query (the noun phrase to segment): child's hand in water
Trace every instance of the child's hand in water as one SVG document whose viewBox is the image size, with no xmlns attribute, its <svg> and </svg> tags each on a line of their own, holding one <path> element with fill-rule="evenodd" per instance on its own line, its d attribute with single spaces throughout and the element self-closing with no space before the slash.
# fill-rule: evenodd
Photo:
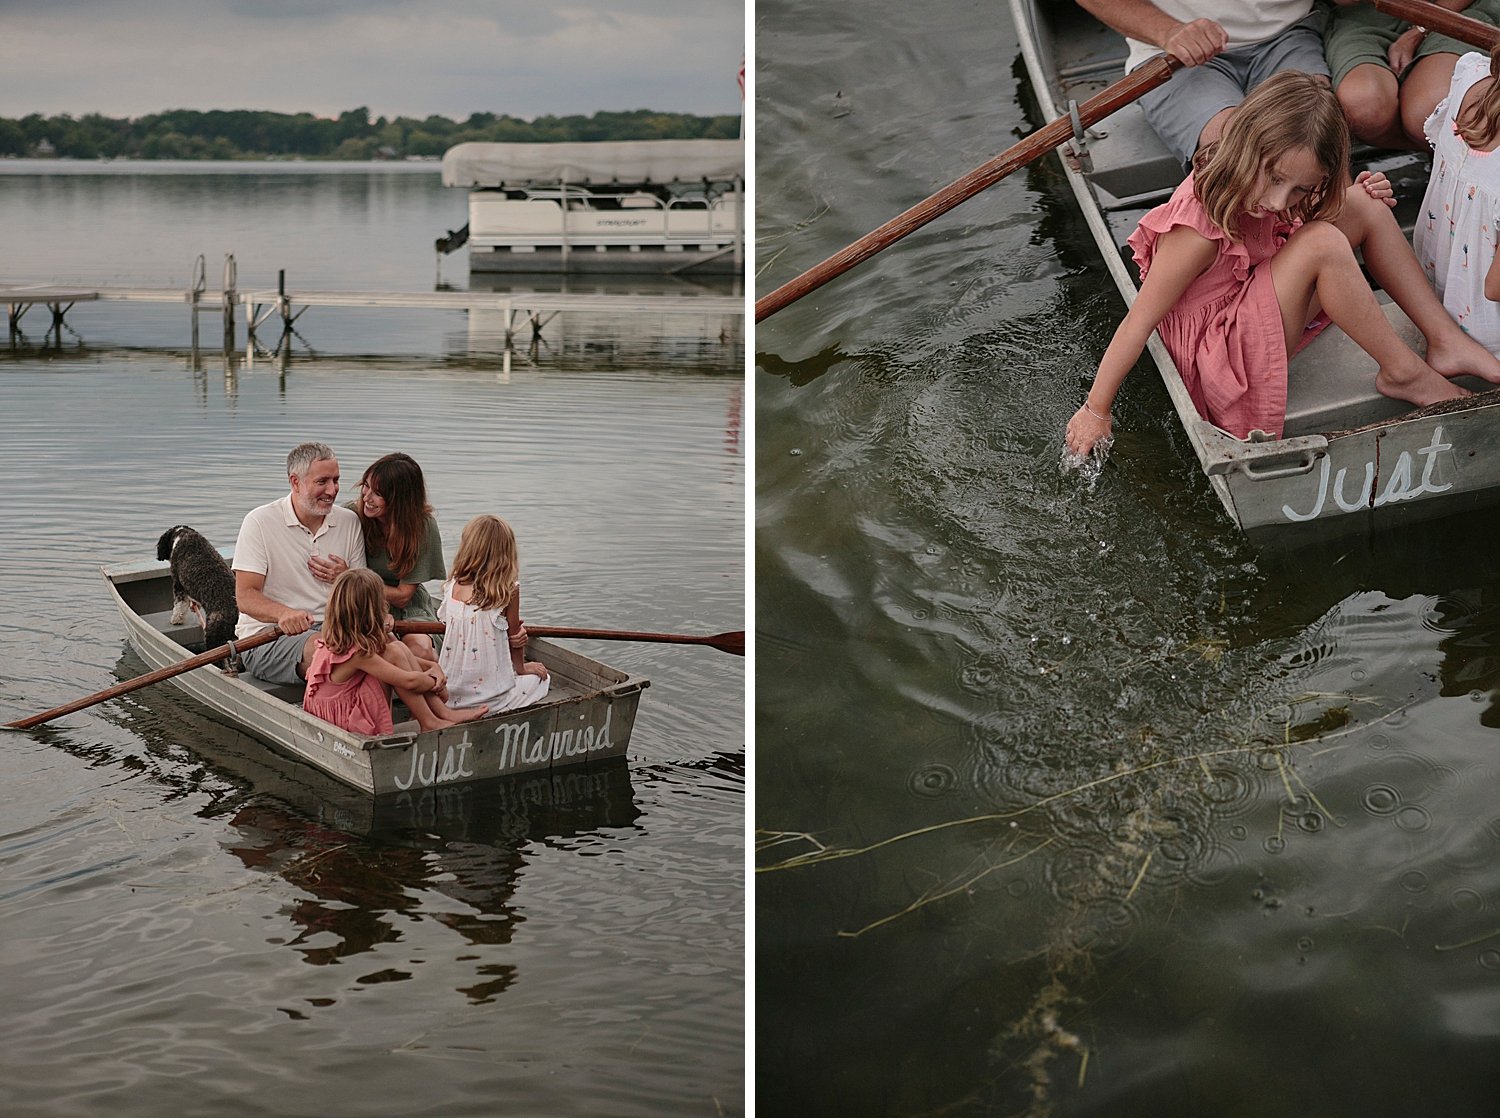
<svg viewBox="0 0 1500 1118">
<path fill-rule="evenodd" d="M 1355 178 L 1355 186 L 1363 188 L 1370 197 L 1385 204 L 1389 207 L 1394 208 L 1396 204 L 1393 186 L 1384 172 L 1372 172 L 1367 170 L 1362 172 Z"/>
<path fill-rule="evenodd" d="M 1112 428 L 1112 418 L 1107 415 L 1102 418 L 1091 410 L 1086 403 L 1075 412 L 1067 426 L 1065 436 L 1068 453 L 1080 459 L 1086 457 L 1097 443 L 1111 434 Z"/>
</svg>

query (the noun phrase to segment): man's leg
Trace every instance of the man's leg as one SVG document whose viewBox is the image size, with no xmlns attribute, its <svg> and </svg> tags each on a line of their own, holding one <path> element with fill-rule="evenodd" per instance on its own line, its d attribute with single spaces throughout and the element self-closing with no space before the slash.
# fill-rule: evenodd
<svg viewBox="0 0 1500 1118">
<path fill-rule="evenodd" d="M 1200 66 L 1177 70 L 1168 82 L 1142 96 L 1139 101 L 1148 122 L 1175 158 L 1187 168 L 1210 126 L 1218 120 L 1217 129 L 1207 139 L 1216 139 L 1231 110 L 1244 98 L 1244 86 L 1235 72 L 1232 60 L 1220 56 Z"/>
</svg>

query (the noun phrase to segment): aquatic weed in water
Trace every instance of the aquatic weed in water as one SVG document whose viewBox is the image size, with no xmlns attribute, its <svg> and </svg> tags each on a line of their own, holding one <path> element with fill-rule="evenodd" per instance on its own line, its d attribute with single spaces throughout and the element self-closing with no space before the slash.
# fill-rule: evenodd
<svg viewBox="0 0 1500 1118">
<path fill-rule="evenodd" d="M 1081 455 L 1073 452 L 1064 444 L 1059 468 L 1064 474 L 1074 471 L 1078 472 L 1087 492 L 1094 493 L 1113 444 L 1114 437 L 1112 433 L 1097 441 L 1089 452 Z"/>
</svg>

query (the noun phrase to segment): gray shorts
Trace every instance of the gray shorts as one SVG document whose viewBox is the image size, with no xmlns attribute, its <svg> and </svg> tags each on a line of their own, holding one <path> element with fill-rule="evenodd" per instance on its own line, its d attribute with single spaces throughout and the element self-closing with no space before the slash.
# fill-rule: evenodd
<svg viewBox="0 0 1500 1118">
<path fill-rule="evenodd" d="M 1139 98 L 1148 121 L 1185 170 L 1190 164 L 1201 134 L 1210 120 L 1222 110 L 1239 104 L 1246 94 L 1272 74 L 1282 70 L 1295 70 L 1326 77 L 1330 75 L 1321 38 L 1325 13 L 1318 10 L 1270 40 L 1222 53 L 1201 66 L 1180 68 L 1167 83 Z"/>
<path fill-rule="evenodd" d="M 298 685 L 305 683 L 304 679 L 297 671 L 306 641 L 320 630 L 322 624 L 315 624 L 309 632 L 280 637 L 276 640 L 240 653 L 242 662 L 249 673 L 265 681 L 279 684 Z"/>
</svg>

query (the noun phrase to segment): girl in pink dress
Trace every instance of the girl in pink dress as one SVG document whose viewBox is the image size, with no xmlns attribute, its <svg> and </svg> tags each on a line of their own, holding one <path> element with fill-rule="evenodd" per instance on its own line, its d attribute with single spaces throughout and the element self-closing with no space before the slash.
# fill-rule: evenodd
<svg viewBox="0 0 1500 1118">
<path fill-rule="evenodd" d="M 448 707 L 441 696 L 446 692 L 446 681 L 438 665 L 420 663 L 410 649 L 387 631 L 390 618 L 381 577 L 365 567 L 342 572 L 331 589 L 322 629 L 315 642 L 303 704 L 304 710 L 355 734 L 378 736 L 393 732 L 390 691 L 393 687 L 424 731 L 482 717 L 484 710 L 456 710 Z"/>
<path fill-rule="evenodd" d="M 1194 159 L 1194 171 L 1167 202 L 1146 214 L 1129 241 L 1141 272 L 1140 290 L 1101 360 L 1092 388 L 1066 428 L 1068 452 L 1081 458 L 1112 433 L 1112 402 L 1152 331 L 1157 329 L 1200 415 L 1239 439 L 1258 429 L 1280 438 L 1285 416 L 1288 359 L 1328 317 L 1377 361 L 1376 387 L 1381 393 L 1420 406 L 1467 394 L 1446 378 L 1468 374 L 1500 383 L 1500 362 L 1464 333 L 1439 303 L 1390 209 L 1394 194 L 1385 175 L 1364 173 L 1348 187 L 1349 133 L 1336 97 L 1326 82 L 1291 70 L 1266 79 L 1234 112 L 1220 142 L 1205 146 Z M 1382 313 L 1354 254 L 1359 249 L 1370 272 L 1425 335 L 1426 360 L 1404 344 Z"/>
</svg>

